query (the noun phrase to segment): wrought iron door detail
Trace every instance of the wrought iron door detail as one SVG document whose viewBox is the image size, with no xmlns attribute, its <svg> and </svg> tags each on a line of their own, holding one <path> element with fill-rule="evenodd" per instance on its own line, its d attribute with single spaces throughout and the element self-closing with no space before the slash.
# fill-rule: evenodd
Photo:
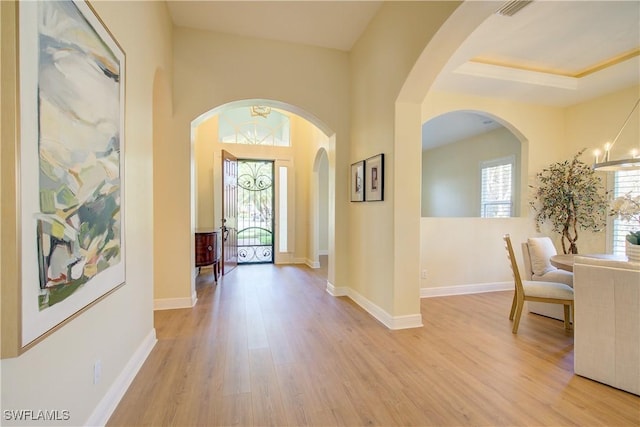
<svg viewBox="0 0 640 427">
<path fill-rule="evenodd" d="M 273 263 L 273 196 L 274 192 L 273 177 L 273 162 L 260 160 L 238 160 L 238 263 Z"/>
</svg>

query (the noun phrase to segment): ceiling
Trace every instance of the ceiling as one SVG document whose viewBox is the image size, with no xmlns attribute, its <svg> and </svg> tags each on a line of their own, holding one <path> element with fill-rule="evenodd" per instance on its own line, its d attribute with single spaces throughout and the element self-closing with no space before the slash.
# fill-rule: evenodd
<svg viewBox="0 0 640 427">
<path fill-rule="evenodd" d="M 491 15 L 459 48 L 442 71 L 435 84 L 434 89 L 509 99 L 544 105 L 567 106 L 637 84 L 640 76 L 640 1 L 533 1 L 514 16 Z M 624 55 L 630 56 L 624 61 Z"/>
<path fill-rule="evenodd" d="M 462 44 L 439 75 L 432 88 L 437 90 L 561 107 L 572 105 L 640 83 L 640 1 L 627 1 L 533 1 L 513 16 L 492 15 Z M 349 51 L 382 5 L 382 1 L 330 1 L 326 0 L 294 1 L 174 1 L 167 1 L 172 20 L 176 26 L 317 46 Z M 457 132 L 476 133 L 479 122 L 483 131 L 487 130 L 484 118 L 465 114 L 466 119 L 458 117 L 453 133 L 439 132 L 438 140 L 427 143 L 440 144 L 461 137 Z M 496 10 L 504 3 L 497 1 Z"/>
<path fill-rule="evenodd" d="M 504 127 L 502 125 L 487 116 L 473 112 L 463 111 L 456 111 L 450 113 L 444 114 L 434 118 L 424 123 L 422 127 L 422 146 L 423 150 L 434 148 L 459 141 Z"/>
<path fill-rule="evenodd" d="M 381 6 L 382 1 L 335 1 L 323 0 L 301 1 L 216 1 L 167 0 L 172 22 L 178 26 L 231 34 L 316 46 L 349 51 Z"/>
</svg>

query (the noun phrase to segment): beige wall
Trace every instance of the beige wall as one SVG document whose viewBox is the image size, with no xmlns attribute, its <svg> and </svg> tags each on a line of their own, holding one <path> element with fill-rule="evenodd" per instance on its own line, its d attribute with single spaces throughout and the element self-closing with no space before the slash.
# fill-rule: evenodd
<svg viewBox="0 0 640 427">
<path fill-rule="evenodd" d="M 318 249 L 321 253 L 328 253 L 329 243 L 329 230 L 328 226 L 329 204 L 329 164 L 326 154 L 323 154 L 320 158 L 317 171 L 318 175 L 318 182 L 319 186 L 318 191 Z"/>
<path fill-rule="evenodd" d="M 174 224 L 179 220 L 167 206 L 172 206 L 175 201 L 183 192 L 177 185 L 172 173 L 175 162 L 174 158 L 166 154 L 166 148 L 172 144 L 171 136 L 171 82 L 168 77 L 172 70 L 159 70 L 156 74 L 154 85 L 153 144 L 153 214 L 154 224 Z M 175 273 L 174 264 L 175 242 L 180 240 L 177 234 L 178 227 L 167 227 L 159 228 L 155 227 L 153 251 L 154 259 L 154 299 L 173 298 L 180 298 L 180 293 L 170 285 L 179 282 L 180 278 Z"/>
<path fill-rule="evenodd" d="M 505 128 L 500 128 L 485 133 L 431 149 L 422 151 L 422 217 L 480 217 L 481 203 L 481 162 L 513 156 L 515 177 L 514 184 L 514 216 L 519 216 L 520 206 L 520 175 L 522 174 L 520 157 L 521 143 L 512 133 Z"/>
<path fill-rule="evenodd" d="M 396 190 L 399 185 L 409 186 L 419 180 L 420 171 L 409 180 L 398 182 L 397 169 L 407 167 L 405 161 L 420 163 L 420 149 L 415 157 L 398 159 L 396 149 L 396 100 L 408 74 L 430 38 L 459 4 L 455 2 L 393 2 L 384 4 L 352 51 L 351 62 L 352 146 L 349 157 L 349 164 L 380 153 L 385 153 L 385 201 L 373 203 L 352 203 L 349 210 L 349 235 L 351 260 L 349 286 L 396 320 L 410 315 L 419 317 L 418 255 L 418 239 L 413 250 L 397 250 L 403 243 L 396 234 L 398 228 L 419 229 L 420 206 L 418 185 L 417 205 L 407 221 L 396 216 L 397 210 Z M 413 115 L 412 120 L 419 126 L 419 117 Z M 406 272 L 405 261 L 410 267 Z M 405 273 L 411 279 L 405 280 Z"/>
<path fill-rule="evenodd" d="M 593 149 L 599 148 L 602 153 L 605 143 L 614 139 L 640 96 L 640 86 L 635 86 L 630 88 L 605 95 L 591 101 L 575 105 L 567 109 L 566 114 L 567 129 L 568 151 L 564 154 L 566 158 L 572 155 L 580 148 L 588 148 L 585 157 L 593 161 Z M 640 152 L 640 106 L 631 116 L 629 121 L 612 150 L 611 155 L 611 160 L 627 155 L 634 148 Z"/>
<path fill-rule="evenodd" d="M 306 171 L 307 179 L 308 210 L 307 218 L 303 219 L 307 228 L 306 257 L 305 262 L 312 267 L 319 267 L 319 257 L 321 252 L 329 254 L 329 248 L 335 246 L 331 243 L 336 238 L 334 231 L 335 225 L 329 226 L 329 221 L 335 222 L 336 217 L 333 213 L 336 199 L 335 166 L 329 163 L 328 153 L 334 143 L 320 129 L 304 119 L 297 117 L 296 121 L 304 144 L 308 145 L 305 156 L 307 160 L 306 165 L 310 168 Z M 334 268 L 336 255 L 332 249 L 329 268 L 330 272 Z M 341 238 L 340 245 L 344 244 Z"/>
<path fill-rule="evenodd" d="M 2 197 L 0 208 L 0 254 L 1 330 L 1 351 L 2 357 L 17 355 L 20 341 L 19 328 L 15 322 L 19 315 L 20 300 L 19 279 L 19 253 L 18 237 L 20 230 L 17 225 L 19 213 L 16 208 L 17 192 L 17 164 L 15 160 L 18 156 L 17 135 L 17 93 L 18 77 L 14 71 L 17 59 L 17 41 L 16 3 L 4 2 L 0 4 L 0 106 L 0 134 L 2 143 L 0 145 L 0 190 Z"/>
<path fill-rule="evenodd" d="M 582 159 L 587 163 L 594 162 L 593 151 L 598 148 L 602 153 L 605 143 L 614 139 L 625 120 L 630 115 L 632 107 L 640 97 L 640 86 L 636 86 L 607 94 L 595 99 L 569 107 L 566 111 L 567 141 L 565 158 L 571 158 L 578 150 L 586 149 Z M 634 147 L 640 154 L 640 107 L 630 116 L 629 121 L 612 150 L 611 155 L 611 160 L 627 157 Z M 578 245 L 581 252 L 605 252 L 607 248 L 607 233 L 581 233 Z M 609 189 L 613 185 L 612 174 L 600 172 L 599 174 Z"/>
<path fill-rule="evenodd" d="M 491 285 L 512 280 L 502 238 L 505 233 L 509 233 L 514 244 L 517 257 L 521 263 L 520 243 L 530 236 L 537 236 L 532 220 L 526 217 L 518 218 L 499 218 L 493 219 L 471 218 L 421 218 L 421 270 L 426 272 L 426 278 L 421 279 L 421 288 L 434 288 L 476 285 Z"/>
<path fill-rule="evenodd" d="M 340 51 L 212 33 L 181 28 L 174 28 L 174 111 L 171 139 L 160 155 L 174 160 L 170 171 L 175 198 L 174 203 L 165 205 L 166 219 L 155 226 L 160 229 L 172 229 L 175 237 L 171 247 L 161 249 L 172 254 L 173 264 L 163 266 L 165 272 L 159 276 L 156 288 L 171 288 L 179 298 L 188 299 L 194 291 L 193 268 L 193 236 L 196 212 L 195 196 L 192 204 L 188 193 L 191 186 L 191 159 L 194 142 L 191 132 L 191 122 L 210 110 L 233 101 L 248 99 L 264 99 L 266 105 L 284 107 L 311 121 L 325 132 L 329 138 L 328 155 L 333 174 L 332 182 L 345 182 L 347 170 L 345 154 L 349 148 L 348 55 Z M 329 269 L 329 280 L 336 283 L 345 282 L 348 269 L 348 254 L 346 250 L 346 238 L 333 242 L 334 262 Z M 345 236 L 346 188 L 336 186 L 333 194 L 336 235 Z M 256 68 L 257 60 L 261 67 Z"/>
<path fill-rule="evenodd" d="M 93 6 L 126 52 L 126 63 L 125 193 L 126 253 L 126 284 L 111 295 L 78 316 L 19 357 L 2 360 L 2 409 L 49 409 L 70 410 L 71 420 L 65 424 L 82 425 L 89 420 L 96 422 L 106 422 L 99 416 L 109 412 L 105 409 L 114 397 L 112 389 L 121 390 L 122 373 L 126 371 L 130 361 L 143 344 L 152 345 L 155 338 L 152 315 L 154 222 L 153 209 L 153 171 L 152 167 L 153 141 L 154 80 L 157 70 L 163 70 L 170 84 L 171 56 L 171 26 L 165 4 L 158 2 L 93 2 Z M 99 384 L 93 386 L 93 368 L 96 360 L 102 361 L 102 378 Z M 2 2 L 2 30 L 14 14 L 4 14 L 7 2 Z M 3 209 L 11 203 L 4 186 L 2 192 Z M 7 286 L 8 270 L 3 257 L 3 287 Z M 6 241 L 4 231 L 7 225 L 3 217 L 2 245 L 4 258 Z M 3 60 L 2 68 L 3 83 L 6 76 L 8 63 Z M 3 48 L 12 40 L 2 37 Z M 3 171 L 8 160 L 3 157 Z M 6 111 L 2 108 L 3 125 Z M 14 264 L 7 267 L 12 270 L 16 268 Z M 3 139 L 3 146 L 10 142 Z M 94 409 L 103 413 L 93 413 Z"/>
</svg>

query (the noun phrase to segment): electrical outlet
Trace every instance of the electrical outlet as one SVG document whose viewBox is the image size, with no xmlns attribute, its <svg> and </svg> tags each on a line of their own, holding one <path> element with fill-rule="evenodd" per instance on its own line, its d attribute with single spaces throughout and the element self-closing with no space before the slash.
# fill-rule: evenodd
<svg viewBox="0 0 640 427">
<path fill-rule="evenodd" d="M 93 383 L 95 384 L 99 384 L 101 380 L 102 372 L 101 360 L 97 360 L 94 364 L 93 377 Z"/>
<path fill-rule="evenodd" d="M 422 279 L 426 279 L 427 277 L 427 270 L 422 270 L 421 277 Z"/>
</svg>

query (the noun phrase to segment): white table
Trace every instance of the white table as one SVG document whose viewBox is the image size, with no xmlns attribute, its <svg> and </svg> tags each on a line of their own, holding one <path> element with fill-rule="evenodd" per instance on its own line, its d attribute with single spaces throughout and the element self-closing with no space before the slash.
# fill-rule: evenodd
<svg viewBox="0 0 640 427">
<path fill-rule="evenodd" d="M 627 260 L 626 256 L 622 255 L 608 254 L 558 254 L 550 257 L 550 262 L 554 267 L 568 271 L 573 272 L 574 259 L 576 255 L 577 256 L 600 259 L 621 261 L 625 261 Z"/>
</svg>

